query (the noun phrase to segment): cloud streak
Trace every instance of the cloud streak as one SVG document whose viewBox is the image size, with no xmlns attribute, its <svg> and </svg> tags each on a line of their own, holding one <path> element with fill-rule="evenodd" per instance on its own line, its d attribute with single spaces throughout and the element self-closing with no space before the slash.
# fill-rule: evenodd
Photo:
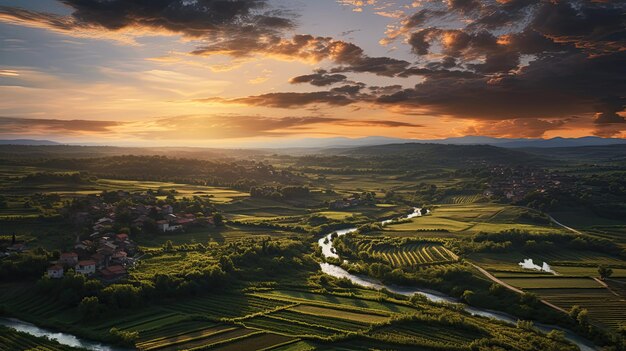
<svg viewBox="0 0 626 351">
<path fill-rule="evenodd" d="M 75 120 L 19 118 L 9 117 L 0 117 L 0 135 L 59 135 L 79 137 L 86 137 L 97 135 L 115 138 L 126 138 L 130 137 L 148 140 L 156 139 L 163 140 L 210 140 L 240 138 L 267 137 L 286 137 L 292 135 L 306 134 L 312 131 L 319 133 L 326 128 L 339 126 L 361 128 L 375 127 L 380 128 L 422 128 L 422 125 L 406 122 L 392 120 L 372 119 L 356 119 L 307 116 L 269 117 L 253 115 L 227 115 L 205 116 L 184 115 L 172 117 L 155 118 L 139 121 L 127 121 Z"/>
</svg>

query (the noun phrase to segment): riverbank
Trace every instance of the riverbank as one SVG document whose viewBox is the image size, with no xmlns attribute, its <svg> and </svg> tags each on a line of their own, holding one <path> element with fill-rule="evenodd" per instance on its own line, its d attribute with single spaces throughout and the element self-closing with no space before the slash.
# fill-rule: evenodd
<svg viewBox="0 0 626 351">
<path fill-rule="evenodd" d="M 90 340 L 84 339 L 68 333 L 56 331 L 50 329 L 39 327 L 31 323 L 14 318 L 4 318 L 0 317 L 0 325 L 38 337 L 45 337 L 56 341 L 62 345 L 93 351 L 129 351 L 129 349 L 125 349 Z"/>
<path fill-rule="evenodd" d="M 425 297 L 432 302 L 441 303 L 460 303 L 460 301 L 443 293 L 433 290 L 414 287 L 403 287 L 387 285 L 376 279 L 361 275 L 356 275 L 349 272 L 339 266 L 324 262 L 320 263 L 321 272 L 338 278 L 342 278 L 350 280 L 353 284 L 372 289 L 379 290 L 384 289 L 394 293 L 406 296 L 411 296 L 418 294 Z M 576 334 L 572 331 L 562 327 L 538 323 L 534 323 L 536 329 L 544 333 L 547 333 L 553 330 L 558 330 L 562 332 L 567 340 L 575 345 L 582 351 L 594 351 L 598 348 L 590 341 Z M 470 314 L 494 319 L 511 324 L 516 324 L 519 319 L 506 313 L 471 306 L 461 303 L 464 310 Z M 340 231 L 336 231 L 329 233 L 318 240 L 325 258 L 331 258 L 340 259 L 333 246 L 332 239 L 336 236 L 340 236 L 355 232 L 358 228 L 348 228 Z M 400 220 L 421 216 L 421 209 L 415 207 L 413 212 L 398 219 Z M 390 223 L 390 219 L 380 223 L 383 225 Z"/>
</svg>

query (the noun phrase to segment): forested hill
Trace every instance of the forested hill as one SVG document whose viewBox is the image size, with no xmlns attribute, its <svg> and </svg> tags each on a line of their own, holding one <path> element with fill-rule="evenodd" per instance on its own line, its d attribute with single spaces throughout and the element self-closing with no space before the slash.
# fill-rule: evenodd
<svg viewBox="0 0 626 351">
<path fill-rule="evenodd" d="M 10 160 L 35 159 L 47 159 L 56 158 L 60 159 L 75 158 L 92 158 L 110 156 L 135 155 L 152 156 L 164 156 L 182 158 L 210 160 L 228 158 L 243 158 L 265 154 L 269 153 L 261 150 L 241 149 L 228 149 L 206 148 L 182 147 L 131 147 L 97 146 L 59 145 L 0 145 L 0 159 Z"/>
<path fill-rule="evenodd" d="M 616 145 L 593 146 L 573 147 L 543 148 L 531 148 L 517 149 L 525 152 L 542 157 L 547 157 L 564 160 L 569 160 L 580 163 L 617 163 L 626 164 L 626 144 L 618 144 Z"/>
<path fill-rule="evenodd" d="M 325 150 L 324 154 L 331 155 L 364 158 L 377 158 L 400 162 L 408 162 L 412 164 L 420 164 L 424 166 L 442 166 L 451 165 L 455 166 L 487 163 L 485 164 L 532 165 L 545 164 L 552 161 L 538 155 L 534 155 L 521 151 L 486 145 L 452 145 L 409 143 L 393 144 L 352 148 L 334 149 Z"/>
</svg>

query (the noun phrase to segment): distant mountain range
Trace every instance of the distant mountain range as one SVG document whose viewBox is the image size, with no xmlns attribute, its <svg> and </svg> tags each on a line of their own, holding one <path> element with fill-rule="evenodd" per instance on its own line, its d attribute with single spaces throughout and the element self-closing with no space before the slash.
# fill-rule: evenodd
<svg viewBox="0 0 626 351">
<path fill-rule="evenodd" d="M 393 138 L 378 136 L 373 136 L 369 137 L 359 138 L 354 139 L 342 137 L 328 138 L 312 138 L 293 140 L 285 140 L 270 146 L 276 148 L 334 148 L 349 147 L 370 146 L 391 144 L 412 143 L 438 144 L 461 145 L 488 145 L 509 148 L 543 148 L 566 147 L 593 146 L 602 146 L 620 144 L 626 144 L 626 139 L 616 138 L 604 138 L 591 136 L 578 138 L 564 138 L 558 137 L 550 139 L 504 138 L 497 138 L 481 136 L 469 136 L 430 140 L 426 139 L 413 139 Z"/>
<path fill-rule="evenodd" d="M 48 140 L 44 140 L 24 139 L 16 139 L 12 140 L 0 140 L 0 145 L 34 145 L 38 146 L 55 145 L 61 145 L 61 143 L 56 142 Z"/>
<path fill-rule="evenodd" d="M 469 136 L 440 139 L 412 139 L 394 138 L 379 136 L 372 136 L 361 138 L 348 138 L 344 137 L 326 138 L 308 138 L 292 140 L 282 139 L 280 141 L 260 144 L 250 144 L 242 146 L 243 148 L 292 149 L 317 149 L 351 147 L 383 145 L 390 144 L 413 143 L 464 145 L 488 145 L 509 148 L 547 148 L 593 146 L 603 146 L 619 144 L 626 144 L 626 139 L 614 138 L 605 138 L 590 136 L 578 138 L 564 138 L 558 137 L 550 139 L 504 138 L 499 138 L 480 136 Z M 34 145 L 38 146 L 57 145 L 63 144 L 49 140 L 17 139 L 15 140 L 0 140 L 0 145 Z"/>
</svg>

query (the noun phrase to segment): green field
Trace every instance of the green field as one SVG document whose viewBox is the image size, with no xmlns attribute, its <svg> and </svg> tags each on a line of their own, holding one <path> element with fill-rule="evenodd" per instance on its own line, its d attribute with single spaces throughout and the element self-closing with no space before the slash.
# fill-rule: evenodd
<svg viewBox="0 0 626 351">
<path fill-rule="evenodd" d="M 503 279 L 503 281 L 513 286 L 524 289 L 591 289 L 595 288 L 600 289 L 604 288 L 596 281 L 590 278 L 572 278 L 553 276 L 541 276 L 543 277 L 513 278 L 509 278 Z"/>
<path fill-rule="evenodd" d="M 609 328 L 616 329 L 622 325 L 626 324 L 626 303 L 623 297 L 616 296 L 607 289 L 586 289 L 582 288 L 580 289 L 528 289 L 530 291 L 562 308 L 569 309 L 575 305 L 581 306 L 589 311 L 589 315 L 593 322 Z"/>
<path fill-rule="evenodd" d="M 436 206 L 429 215 L 416 217 L 407 222 L 393 223 L 383 228 L 385 232 L 398 233 L 416 231 L 424 232 L 433 231 L 444 231 L 461 235 L 483 232 L 498 232 L 513 229 L 517 229 L 539 234 L 546 233 L 563 232 L 562 228 L 547 224 L 525 223 L 518 220 L 521 209 L 514 207 L 488 203 L 481 204 L 470 203 L 450 204 Z"/>
<path fill-rule="evenodd" d="M 597 275 L 597 266 L 602 264 L 610 266 L 615 265 L 619 266 L 624 265 L 624 261 L 609 255 L 593 251 L 588 251 L 565 249 L 562 248 L 557 250 L 553 249 L 548 249 L 536 251 L 531 254 L 520 252 L 494 253 L 475 253 L 468 255 L 469 259 L 486 269 L 494 272 L 501 271 L 515 271 L 520 272 L 533 273 L 533 271 L 523 269 L 517 264 L 530 257 L 539 266 L 543 262 L 547 262 L 557 274 L 566 275 L 575 275 L 582 276 Z M 614 270 L 619 274 L 623 274 L 621 269 Z M 563 272 L 560 268 L 564 268 Z"/>
</svg>

